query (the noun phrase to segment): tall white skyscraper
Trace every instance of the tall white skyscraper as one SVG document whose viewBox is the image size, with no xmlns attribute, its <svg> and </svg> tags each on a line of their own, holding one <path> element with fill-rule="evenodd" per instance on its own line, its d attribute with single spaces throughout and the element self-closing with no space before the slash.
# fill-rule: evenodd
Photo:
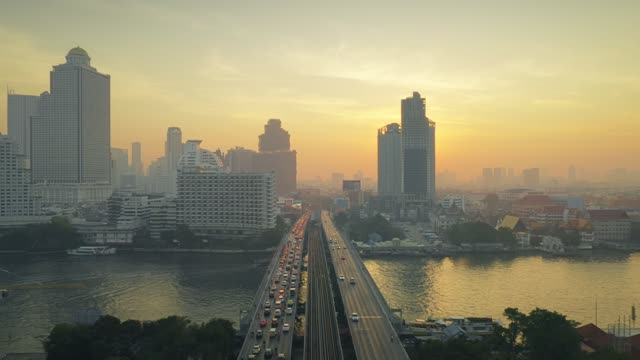
<svg viewBox="0 0 640 360">
<path fill-rule="evenodd" d="M 7 110 L 8 135 L 12 140 L 16 147 L 17 154 L 23 156 L 28 160 L 30 159 L 31 149 L 31 116 L 35 115 L 37 110 L 39 100 L 39 96 L 21 95 L 8 93 Z"/>
<path fill-rule="evenodd" d="M 402 138 L 400 125 L 396 123 L 392 123 L 378 130 L 378 194 L 384 196 L 398 196 L 402 194 L 403 183 L 402 182 L 403 173 Z"/>
<path fill-rule="evenodd" d="M 183 154 L 183 149 L 182 136 L 181 129 L 177 127 L 170 127 L 167 131 L 167 138 L 165 144 L 165 157 L 167 160 L 168 170 L 170 174 L 175 173 L 177 168 L 178 162 Z"/>
<path fill-rule="evenodd" d="M 66 191 L 83 188 L 88 191 L 79 197 L 78 194 L 56 195 L 57 200 L 68 195 L 70 203 L 78 201 L 100 201 L 109 196 L 111 175 L 110 146 L 110 76 L 98 72 L 90 63 L 90 57 L 84 49 L 77 47 L 70 50 L 66 57 L 66 63 L 54 66 L 50 76 L 50 92 L 43 93 L 40 97 L 37 114 L 32 116 L 31 133 L 31 156 L 33 179 L 35 183 L 58 184 L 65 184 L 57 187 Z"/>
</svg>

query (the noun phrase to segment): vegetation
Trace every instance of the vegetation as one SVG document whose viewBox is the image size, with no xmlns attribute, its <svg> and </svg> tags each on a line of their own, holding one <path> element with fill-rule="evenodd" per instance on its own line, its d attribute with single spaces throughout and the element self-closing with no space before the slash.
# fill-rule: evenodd
<svg viewBox="0 0 640 360">
<path fill-rule="evenodd" d="M 509 229 L 503 228 L 497 230 L 487 223 L 481 222 L 470 222 L 466 223 L 453 225 L 447 232 L 447 237 L 450 242 L 457 245 L 464 243 L 472 244 L 473 245 L 481 243 L 502 243 L 504 246 L 512 248 L 516 246 L 516 239 L 514 234 Z"/>
<path fill-rule="evenodd" d="M 334 218 L 335 223 L 338 228 L 342 230 L 347 223 L 348 223 L 349 219 L 348 214 L 347 216 L 346 212 L 339 212 Z"/>
<path fill-rule="evenodd" d="M 230 321 L 219 319 L 213 319 L 206 323 L 196 324 L 184 317 L 172 316 L 155 321 L 145 322 L 134 320 L 121 321 L 114 316 L 102 316 L 93 325 L 69 324 L 60 324 L 55 326 L 43 344 L 48 360 L 101 360 L 108 359 L 131 360 L 143 359 L 172 360 L 192 359 L 207 360 L 219 360 L 234 359 L 233 352 L 235 331 Z"/>
<path fill-rule="evenodd" d="M 608 349 L 589 354 L 582 352 L 580 348 L 581 339 L 574 327 L 578 325 L 559 313 L 537 308 L 526 315 L 515 308 L 506 308 L 504 313 L 510 324 L 506 327 L 498 327 L 493 335 L 488 337 L 481 341 L 473 341 L 460 337 L 445 342 L 435 341 L 428 341 L 419 345 L 410 354 L 412 359 L 417 360 L 427 359 L 436 360 L 534 360 L 540 359 L 551 360 L 617 360 L 630 359 L 624 354 L 620 354 Z"/>
<path fill-rule="evenodd" d="M 403 230 L 394 226 L 382 216 L 380 214 L 363 220 L 352 218 L 350 224 L 350 238 L 355 241 L 360 241 L 364 242 L 367 241 L 370 234 L 375 233 L 381 236 L 383 240 L 391 240 L 396 237 L 401 239 L 405 237 Z"/>
<path fill-rule="evenodd" d="M 0 238 L 0 250 L 46 251 L 62 250 L 77 247 L 81 242 L 80 236 L 71 225 L 68 219 L 64 217 L 53 217 L 49 223 L 41 224 L 33 224 L 9 232 Z"/>
</svg>

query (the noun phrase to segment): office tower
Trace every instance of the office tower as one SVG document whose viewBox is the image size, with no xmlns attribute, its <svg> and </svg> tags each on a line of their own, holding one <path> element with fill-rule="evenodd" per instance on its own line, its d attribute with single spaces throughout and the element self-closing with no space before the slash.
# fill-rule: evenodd
<svg viewBox="0 0 640 360">
<path fill-rule="evenodd" d="M 37 110 L 39 100 L 39 96 L 24 95 L 20 95 L 9 93 L 7 104 L 7 119 L 8 135 L 12 140 L 16 147 L 17 154 L 24 156 L 26 160 L 30 161 L 31 151 L 31 116 L 35 115 Z"/>
<path fill-rule="evenodd" d="M 50 92 L 43 93 L 40 98 L 37 115 L 32 116 L 32 161 L 34 182 L 44 181 L 62 183 L 110 182 L 110 76 L 99 73 L 90 64 L 90 58 L 85 50 L 78 47 L 70 50 L 66 57 L 67 63 L 54 66 L 50 76 Z"/>
<path fill-rule="evenodd" d="M 400 125 L 396 123 L 391 123 L 378 130 L 378 195 L 385 195 L 398 196 L 402 194 L 403 181 L 402 152 L 402 137 Z"/>
<path fill-rule="evenodd" d="M 111 148 L 111 155 L 112 167 L 111 172 L 112 176 L 111 183 L 114 189 L 118 189 L 122 187 L 121 180 L 121 176 L 129 172 L 128 155 L 128 149 Z"/>
<path fill-rule="evenodd" d="M 523 170 L 523 181 L 525 186 L 531 188 L 536 188 L 539 186 L 540 182 L 540 169 L 538 168 L 529 168 L 531 169 L 527 169 Z"/>
<path fill-rule="evenodd" d="M 405 194 L 410 194 L 423 199 L 432 199 L 435 194 L 435 123 L 426 117 L 425 112 L 425 99 L 420 97 L 419 92 L 414 92 L 413 96 L 402 100 L 401 103 L 403 162 L 404 171 L 403 178 L 404 188 L 403 190 Z"/>
<path fill-rule="evenodd" d="M 237 147 L 227 151 L 225 165 L 229 168 L 232 173 L 249 173 L 254 172 L 254 161 L 256 157 L 256 151 L 248 149 L 241 147 Z"/>
<path fill-rule="evenodd" d="M 571 165 L 568 169 L 568 181 L 571 182 L 575 182 L 576 180 L 576 169 L 574 165 Z"/>
<path fill-rule="evenodd" d="M 176 171 L 178 162 L 182 156 L 183 152 L 182 136 L 181 129 L 176 127 L 169 127 L 167 131 L 167 137 L 165 143 L 165 157 L 167 161 L 168 168 L 169 174 L 173 174 Z"/>
<path fill-rule="evenodd" d="M 50 91 L 40 95 L 37 114 L 32 116 L 31 133 L 31 157 L 33 181 L 37 183 L 47 183 L 40 188 L 45 202 L 52 200 L 70 203 L 104 201 L 110 194 L 111 167 L 110 154 L 110 76 L 98 72 L 90 63 L 90 58 L 85 50 L 77 47 L 70 50 L 66 57 L 66 63 L 54 66 L 50 74 Z"/>
<path fill-rule="evenodd" d="M 143 176 L 144 174 L 142 158 L 141 151 L 141 142 L 135 142 L 131 144 L 132 155 L 131 158 L 131 164 L 132 172 L 137 176 Z"/>
<path fill-rule="evenodd" d="M 288 132 L 281 127 L 281 121 L 278 119 L 270 119 L 265 126 L 265 130 L 264 134 L 259 135 L 259 152 L 255 155 L 253 163 L 253 168 L 255 172 L 274 172 L 276 181 L 276 193 L 281 196 L 285 196 L 295 191 L 297 186 L 297 154 L 295 150 L 290 150 L 290 136 Z"/>
<path fill-rule="evenodd" d="M 275 226 L 275 210 L 276 200 L 274 174 L 270 173 L 228 173 L 224 168 L 220 159 L 211 151 L 200 148 L 200 141 L 190 140 L 185 145 L 185 152 L 179 163 L 178 169 L 176 205 L 177 215 L 177 223 L 187 225 L 194 233 L 211 237 L 254 236 L 264 230 Z"/>
<path fill-rule="evenodd" d="M 0 134 L 0 221 L 18 217 L 33 216 L 39 215 L 39 203 L 34 195 L 31 182 L 31 173 L 27 166 L 26 158 L 18 153 L 20 147 L 8 136 Z"/>
<path fill-rule="evenodd" d="M 282 128 L 280 119 L 269 119 L 267 123 L 264 127 L 264 134 L 259 135 L 259 152 L 278 151 L 290 151 L 290 136 L 288 132 Z"/>
<path fill-rule="evenodd" d="M 341 190 L 342 188 L 344 178 L 344 174 L 342 173 L 332 173 L 331 178 L 331 189 L 334 190 Z"/>
</svg>

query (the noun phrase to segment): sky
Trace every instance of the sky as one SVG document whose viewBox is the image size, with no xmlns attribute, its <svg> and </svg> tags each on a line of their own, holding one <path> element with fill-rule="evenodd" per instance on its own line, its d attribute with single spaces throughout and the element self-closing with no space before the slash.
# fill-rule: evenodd
<svg viewBox="0 0 640 360">
<path fill-rule="evenodd" d="M 376 178 L 377 128 L 400 120 L 400 100 L 418 90 L 427 101 L 427 115 L 436 122 L 436 170 L 455 172 L 459 180 L 479 176 L 482 167 L 543 168 L 547 174 L 566 175 L 570 163 L 594 176 L 612 168 L 640 168 L 640 28 L 640 1 L 425 1 L 308 1 L 22 0 L 0 4 L 0 85 L 21 94 L 38 94 L 49 89 L 48 73 L 53 65 L 63 63 L 68 50 L 77 45 L 87 50 L 97 71 L 111 75 L 112 147 L 127 148 L 133 141 L 141 141 L 145 165 L 162 155 L 167 126 L 180 126 L 184 139 L 203 139 L 203 148 L 225 150 L 237 146 L 257 149 L 258 138 L 268 118 L 280 118 L 298 155 L 298 178 L 328 177 L 332 171 L 350 175 L 361 169 L 366 176 Z M 6 133 L 6 100 L 0 102 L 0 132 Z"/>
</svg>

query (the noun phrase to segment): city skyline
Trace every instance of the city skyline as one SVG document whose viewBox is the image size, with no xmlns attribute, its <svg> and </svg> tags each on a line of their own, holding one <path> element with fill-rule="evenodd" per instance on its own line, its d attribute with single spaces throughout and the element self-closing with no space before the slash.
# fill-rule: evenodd
<svg viewBox="0 0 640 360">
<path fill-rule="evenodd" d="M 601 8 L 591 3 L 581 3 L 579 13 L 568 5 L 498 6 L 427 9 L 427 5 L 416 4 L 412 15 L 394 8 L 372 5 L 359 15 L 360 7 L 341 8 L 334 4 L 313 12 L 297 3 L 283 10 L 256 4 L 251 10 L 236 8 L 231 4 L 202 4 L 197 10 L 172 6 L 165 3 L 95 4 L 100 12 L 70 3 L 57 7 L 42 1 L 41 8 L 58 20 L 55 35 L 50 34 L 50 19 L 35 23 L 26 4 L 12 4 L 1 14 L 0 39 L 10 46 L 0 64 L 0 85 L 21 94 L 38 95 L 47 88 L 50 65 L 62 63 L 61 53 L 77 44 L 88 50 L 100 70 L 112 76 L 112 147 L 127 148 L 132 141 L 144 144 L 143 163 L 149 164 L 163 154 L 162 136 L 170 125 L 182 128 L 185 138 L 203 138 L 213 148 L 256 147 L 256 137 L 266 118 L 279 118 L 286 122 L 299 158 L 300 178 L 326 177 L 333 172 L 354 173 L 361 168 L 367 176 L 376 177 L 376 130 L 383 124 L 401 121 L 397 100 L 416 90 L 426 98 L 429 115 L 438 125 L 436 172 L 453 171 L 461 181 L 476 178 L 480 168 L 493 166 L 493 159 L 501 157 L 501 166 L 520 168 L 542 167 L 549 174 L 565 175 L 569 163 L 591 174 L 602 174 L 613 168 L 631 168 L 640 147 L 633 139 L 640 130 L 640 121 L 632 103 L 639 94 L 640 73 L 632 60 L 640 53 L 638 34 L 633 31 L 633 16 L 639 5 L 631 3 L 613 8 Z M 331 149 L 333 162 L 327 163 L 323 137 L 335 137 Z M 383 21 L 394 25 L 388 33 L 371 30 L 371 24 Z M 6 133 L 6 103 L 0 104 L 0 131 Z M 327 24 L 324 16 L 338 8 L 345 13 Z M 457 28 L 455 33 L 442 33 L 443 21 Z M 603 26 L 594 29 L 592 19 L 596 15 Z M 126 25 L 118 28 L 108 26 L 116 19 Z M 384 55 L 373 50 L 382 47 L 393 49 Z M 406 61 L 395 55 L 404 52 L 412 54 Z M 272 21 L 285 16 L 288 21 Z M 87 29 L 77 33 L 77 26 Z"/>
</svg>

